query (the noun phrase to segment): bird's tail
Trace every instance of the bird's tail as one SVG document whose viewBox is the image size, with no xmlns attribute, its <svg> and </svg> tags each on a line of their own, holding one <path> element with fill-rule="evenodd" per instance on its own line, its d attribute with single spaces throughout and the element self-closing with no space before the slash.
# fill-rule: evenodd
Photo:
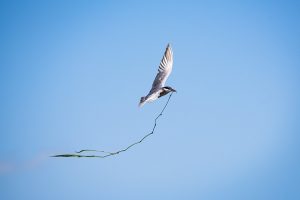
<svg viewBox="0 0 300 200">
<path fill-rule="evenodd" d="M 141 107 L 146 103 L 145 100 L 146 102 L 146 97 L 141 97 L 139 104 L 139 107 Z"/>
</svg>

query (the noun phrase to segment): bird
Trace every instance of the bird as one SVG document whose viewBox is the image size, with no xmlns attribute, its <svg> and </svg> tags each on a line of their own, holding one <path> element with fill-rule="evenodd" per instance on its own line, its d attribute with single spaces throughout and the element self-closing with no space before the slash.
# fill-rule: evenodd
<svg viewBox="0 0 300 200">
<path fill-rule="evenodd" d="M 158 68 L 158 71 L 156 76 L 153 82 L 152 87 L 150 91 L 147 95 L 140 98 L 139 107 L 141 107 L 146 103 L 154 101 L 159 98 L 171 92 L 177 92 L 176 90 L 169 86 L 165 86 L 165 83 L 172 71 L 173 63 L 173 54 L 172 49 L 170 44 L 168 44 L 165 51 L 162 59 Z"/>
</svg>

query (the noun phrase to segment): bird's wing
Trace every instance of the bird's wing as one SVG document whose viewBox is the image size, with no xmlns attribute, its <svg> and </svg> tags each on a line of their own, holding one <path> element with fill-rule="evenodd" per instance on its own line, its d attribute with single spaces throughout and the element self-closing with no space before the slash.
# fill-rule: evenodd
<svg viewBox="0 0 300 200">
<path fill-rule="evenodd" d="M 150 94 L 158 90 L 162 87 L 164 87 L 166 81 L 170 74 L 172 70 L 173 62 L 173 53 L 170 44 L 167 45 L 169 46 L 167 46 L 163 57 L 160 63 L 156 77 L 152 85 L 151 91 L 149 92 Z"/>
</svg>

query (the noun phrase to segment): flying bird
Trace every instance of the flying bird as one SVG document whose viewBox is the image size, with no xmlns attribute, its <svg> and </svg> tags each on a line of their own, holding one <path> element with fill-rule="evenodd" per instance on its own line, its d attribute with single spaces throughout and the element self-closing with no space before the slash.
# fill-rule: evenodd
<svg viewBox="0 0 300 200">
<path fill-rule="evenodd" d="M 165 83 L 170 74 L 172 70 L 173 62 L 173 53 L 170 44 L 168 44 L 165 51 L 164 55 L 160 63 L 158 70 L 158 72 L 152 85 L 152 87 L 148 95 L 141 97 L 139 105 L 139 107 L 142 107 L 145 103 L 154 101 L 155 100 L 171 92 L 176 92 L 176 90 L 169 86 L 165 86 Z"/>
</svg>

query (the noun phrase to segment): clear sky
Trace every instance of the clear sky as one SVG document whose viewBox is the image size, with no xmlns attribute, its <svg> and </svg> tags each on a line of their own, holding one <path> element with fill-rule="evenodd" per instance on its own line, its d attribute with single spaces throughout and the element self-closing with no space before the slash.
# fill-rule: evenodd
<svg viewBox="0 0 300 200">
<path fill-rule="evenodd" d="M 221 200 L 278 200 L 300 200 L 300 120 L 300 5 L 299 1 L 110 1 L 0 1 L 0 199 L 7 200 L 99 199 L 148 200 L 158 199 Z M 113 151 L 124 147 L 150 132 L 155 118 L 165 104 L 167 96 L 138 109 L 139 98 L 148 93 L 167 43 L 171 43 L 174 53 L 173 72 L 166 83 L 178 91 L 172 98 L 164 114 L 160 119 L 155 133 L 142 143 L 122 154 L 105 159 L 49 158 L 52 154 L 67 153 L 86 148 Z"/>
</svg>

